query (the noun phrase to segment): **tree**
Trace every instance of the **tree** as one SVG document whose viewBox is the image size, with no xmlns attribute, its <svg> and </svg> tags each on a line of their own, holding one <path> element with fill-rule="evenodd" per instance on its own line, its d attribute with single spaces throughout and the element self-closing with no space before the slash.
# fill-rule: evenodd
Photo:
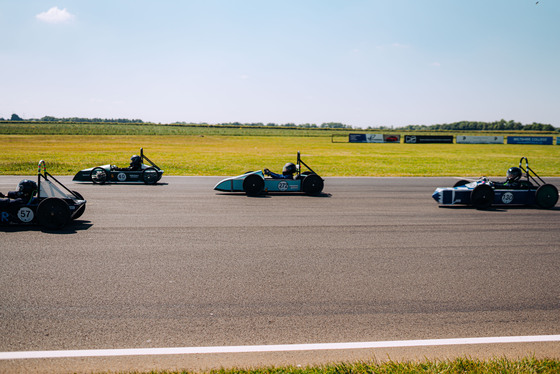
<svg viewBox="0 0 560 374">
<path fill-rule="evenodd" d="M 11 119 L 11 121 L 22 121 L 23 119 L 16 114 L 14 114 L 16 113 L 12 114 Z"/>
</svg>

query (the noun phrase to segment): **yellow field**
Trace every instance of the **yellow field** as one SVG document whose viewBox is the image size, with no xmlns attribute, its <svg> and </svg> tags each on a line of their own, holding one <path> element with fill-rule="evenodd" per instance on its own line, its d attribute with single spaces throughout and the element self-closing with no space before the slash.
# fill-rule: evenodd
<svg viewBox="0 0 560 374">
<path fill-rule="evenodd" d="M 297 150 L 301 151 L 302 159 L 322 176 L 504 176 L 509 167 L 518 165 L 521 156 L 528 157 L 532 168 L 542 176 L 560 176 L 560 146 L 520 145 L 415 144 L 378 144 L 332 143 L 330 137 L 214 136 L 121 135 L 117 136 L 75 135 L 3 135 L 0 139 L 0 174 L 9 175 L 13 174 L 27 175 L 36 173 L 37 162 L 41 159 L 46 160 L 49 171 L 54 175 L 71 175 L 84 168 L 110 163 L 120 166 L 127 166 L 131 155 L 136 154 L 142 146 L 146 155 L 165 171 L 166 175 L 216 175 L 227 176 L 264 168 L 280 171 L 285 162 L 295 162 Z"/>
</svg>

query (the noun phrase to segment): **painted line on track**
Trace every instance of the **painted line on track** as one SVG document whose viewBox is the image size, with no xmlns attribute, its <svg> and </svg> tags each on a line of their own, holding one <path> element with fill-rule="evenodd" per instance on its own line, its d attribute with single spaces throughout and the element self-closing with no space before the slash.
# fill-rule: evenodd
<svg viewBox="0 0 560 374">
<path fill-rule="evenodd" d="M 389 341 L 367 342 L 333 343 L 265 345 L 227 346 L 193 347 L 147 348 L 117 349 L 73 350 L 31 351 L 0 352 L 0 360 L 29 359 L 58 358 L 86 357 L 121 356 L 166 355 L 224 353 L 243 353 L 326 350 L 393 348 L 429 346 L 464 345 L 483 344 L 522 343 L 547 342 L 560 342 L 560 335 L 536 335 L 534 336 L 515 336 L 493 337 L 463 338 Z"/>
</svg>

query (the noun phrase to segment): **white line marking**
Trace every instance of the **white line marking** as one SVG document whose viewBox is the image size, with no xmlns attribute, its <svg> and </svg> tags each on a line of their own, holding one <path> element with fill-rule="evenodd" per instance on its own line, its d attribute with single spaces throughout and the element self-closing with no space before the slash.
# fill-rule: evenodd
<svg viewBox="0 0 560 374">
<path fill-rule="evenodd" d="M 180 347 L 158 348 L 78 350 L 26 351 L 0 352 L 0 360 L 27 359 L 54 358 L 83 357 L 120 356 L 163 355 L 192 354 L 223 353 L 279 352 L 289 351 L 331 350 L 354 349 L 388 348 L 405 347 L 428 346 L 461 345 L 541 342 L 560 342 L 560 335 L 537 335 L 535 336 L 516 336 L 494 337 L 465 338 L 443 339 L 411 340 L 367 342 L 300 344 L 268 345 L 228 346 L 200 347 Z"/>
</svg>

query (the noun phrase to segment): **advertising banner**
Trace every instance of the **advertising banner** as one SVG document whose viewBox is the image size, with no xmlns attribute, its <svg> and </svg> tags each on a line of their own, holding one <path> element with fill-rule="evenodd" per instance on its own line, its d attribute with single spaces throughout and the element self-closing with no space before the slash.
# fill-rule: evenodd
<svg viewBox="0 0 560 374">
<path fill-rule="evenodd" d="M 405 135 L 405 143 L 413 144 L 428 143 L 453 143 L 453 135 L 448 136 L 438 135 Z"/>
<path fill-rule="evenodd" d="M 459 134 L 456 138 L 456 143 L 461 144 L 504 144 L 504 136 L 459 136 Z"/>
<path fill-rule="evenodd" d="M 349 142 L 354 143 L 374 143 L 395 142 L 400 142 L 400 135 L 394 135 L 372 134 L 349 134 Z"/>
<path fill-rule="evenodd" d="M 507 144 L 523 144 L 546 145 L 553 145 L 553 136 L 544 137 L 546 136 L 507 136 Z"/>
</svg>

